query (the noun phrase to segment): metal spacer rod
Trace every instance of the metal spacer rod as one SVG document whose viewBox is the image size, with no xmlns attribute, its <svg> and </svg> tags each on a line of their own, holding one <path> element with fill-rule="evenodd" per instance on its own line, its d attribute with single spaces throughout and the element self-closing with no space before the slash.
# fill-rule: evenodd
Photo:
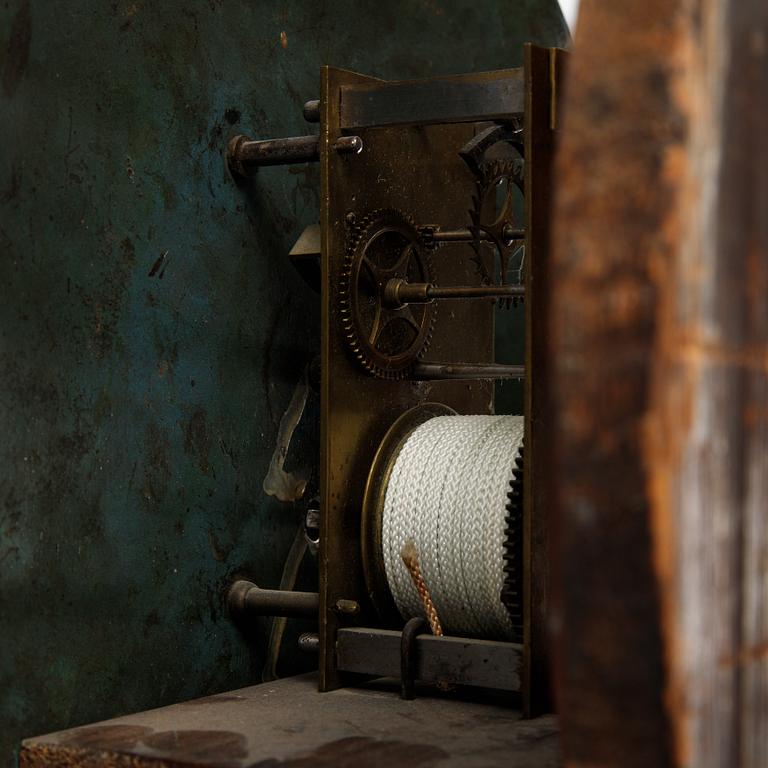
<svg viewBox="0 0 768 768">
<path fill-rule="evenodd" d="M 241 176 L 249 176 L 255 174 L 259 167 L 305 163 L 318 161 L 320 156 L 319 136 L 306 136 L 255 141 L 243 135 L 236 135 L 227 144 L 227 160 L 232 173 Z M 363 140 L 358 136 L 342 136 L 332 146 L 339 154 L 357 154 L 363 150 Z"/>
<path fill-rule="evenodd" d="M 317 618 L 319 614 L 319 593 L 284 590 L 262 589 L 252 582 L 245 580 L 237 580 L 230 587 L 227 594 L 227 604 L 230 612 L 236 620 L 257 616 L 275 616 L 295 618 Z"/>
<path fill-rule="evenodd" d="M 312 162 L 319 161 L 319 138 L 315 136 L 307 136 L 278 139 L 255 141 L 243 135 L 234 136 L 229 142 L 227 149 L 228 162 L 233 173 L 244 176 L 252 175 L 262 166 L 266 166 Z"/>
<path fill-rule="evenodd" d="M 412 378 L 419 380 L 461 379 L 468 380 L 486 379 L 503 380 L 521 380 L 525 378 L 525 367 L 521 365 L 450 363 L 428 363 L 420 362 L 415 365 L 412 372 Z"/>
<path fill-rule="evenodd" d="M 473 242 L 476 238 L 475 234 L 468 228 L 448 230 L 439 230 L 430 231 L 425 233 L 425 238 L 438 243 L 447 242 Z M 505 228 L 504 233 L 505 240 L 511 241 L 525 239 L 525 229 L 513 228 Z M 490 234 L 482 230 L 476 236 L 482 241 L 487 241 L 491 240 Z"/>
<path fill-rule="evenodd" d="M 518 285 L 461 286 L 437 286 L 431 283 L 410 283 L 400 278 L 393 278 L 388 281 L 384 287 L 384 301 L 388 306 L 397 308 L 412 303 L 429 303 L 434 300 L 509 297 L 525 296 L 525 287 Z"/>
</svg>

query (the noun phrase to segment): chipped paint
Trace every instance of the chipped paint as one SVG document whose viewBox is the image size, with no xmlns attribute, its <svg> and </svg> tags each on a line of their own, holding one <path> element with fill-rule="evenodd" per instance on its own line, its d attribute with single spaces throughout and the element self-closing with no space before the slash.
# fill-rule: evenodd
<svg viewBox="0 0 768 768">
<path fill-rule="evenodd" d="M 304 412 L 308 395 L 309 387 L 306 373 L 297 384 L 289 404 L 280 420 L 276 444 L 263 485 L 264 492 L 268 495 L 276 497 L 279 501 L 286 502 L 296 501 L 302 497 L 308 480 L 308 469 L 304 468 L 295 472 L 289 472 L 284 469 L 288 455 L 292 438 Z"/>
</svg>

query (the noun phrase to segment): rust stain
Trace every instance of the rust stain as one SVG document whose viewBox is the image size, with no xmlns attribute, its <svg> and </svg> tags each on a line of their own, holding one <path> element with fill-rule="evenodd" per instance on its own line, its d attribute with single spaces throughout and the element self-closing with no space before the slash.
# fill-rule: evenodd
<svg viewBox="0 0 768 768">
<path fill-rule="evenodd" d="M 113 266 L 99 276 L 98 281 L 92 285 L 92 291 L 86 292 L 81 286 L 76 286 L 72 289 L 80 294 L 83 305 L 90 313 L 89 323 L 93 331 L 86 340 L 86 347 L 99 359 L 103 359 L 115 348 L 120 314 L 129 286 L 129 278 L 134 266 L 136 258 L 134 244 L 128 236 L 119 243 L 119 258 L 113 261 Z M 103 230 L 104 250 L 111 252 L 115 244 L 115 234 L 108 226 Z"/>
<path fill-rule="evenodd" d="M 682 462 L 683 438 L 692 421 L 694 381 L 687 375 L 670 376 L 678 343 L 675 328 L 676 306 L 670 283 L 670 267 L 679 247 L 683 224 L 679 214 L 686 193 L 682 186 L 688 163 L 687 149 L 681 141 L 666 146 L 660 174 L 668 206 L 657 222 L 657 246 L 649 256 L 649 274 L 656 291 L 656 327 L 652 353 L 654 362 L 649 383 L 649 401 L 641 428 L 641 454 L 645 459 L 645 467 L 652 539 L 652 563 L 659 587 L 660 621 L 667 677 L 664 684 L 664 705 L 669 718 L 674 759 L 680 765 L 687 763 L 684 732 L 685 702 L 682 680 L 675 674 L 683 652 L 676 613 L 676 603 L 679 598 L 676 579 L 677 536 L 672 504 L 674 479 Z M 687 91 L 683 83 L 690 40 L 678 31 L 675 44 L 668 49 L 677 65 L 670 67 L 668 86 L 670 97 L 680 115 L 687 115 L 690 108 Z"/>
<path fill-rule="evenodd" d="M 653 275 L 659 298 L 657 313 L 658 323 L 653 355 L 655 364 L 642 451 L 646 458 L 654 544 L 654 567 L 660 585 L 661 625 L 665 644 L 667 677 L 665 703 L 671 723 L 675 764 L 686 765 L 696 761 L 693 722 L 701 716 L 690 685 L 690 649 L 686 647 L 687 629 L 680 606 L 691 597 L 684 594 L 680 576 L 680 544 L 677 496 L 679 491 L 685 453 L 690 441 L 700 383 L 711 367 L 734 367 L 754 371 L 768 371 L 768 348 L 746 345 L 736 349 L 711 337 L 700 307 L 685 307 L 711 278 L 706 271 L 707 235 L 701 220 L 713 221 L 714 211 L 708 209 L 708 187 L 714 182 L 710 175 L 717 166 L 720 118 L 711 100 L 712 79 L 724 50 L 722 25 L 715 4 L 704 4 L 695 12 L 689 7 L 678 15 L 676 44 L 666 52 L 671 65 L 670 91 L 675 107 L 688 126 L 684 142 L 668 149 L 662 177 L 665 188 L 673 191 L 665 218 L 660 222 L 658 238 L 667 252 L 656 258 Z M 682 566 L 691 569 L 691 561 Z"/>
<path fill-rule="evenodd" d="M 6 203 L 16 198 L 20 192 L 22 180 L 22 167 L 20 163 L 13 163 L 11 170 L 11 177 L 9 186 L 4 190 L 0 191 L 0 203 Z"/>
<path fill-rule="evenodd" d="M 765 660 L 768 656 L 768 641 L 745 648 L 740 649 L 739 652 L 734 655 L 724 657 L 719 660 L 720 667 L 725 668 L 736 666 L 744 666 L 756 662 Z"/>
<path fill-rule="evenodd" d="M 106 750 L 111 749 L 128 749 L 134 747 L 140 739 L 152 733 L 152 729 L 145 726 L 114 724 L 99 725 L 82 728 L 66 735 L 59 743 L 63 745 L 88 749 Z"/>
<path fill-rule="evenodd" d="M 8 99 L 13 96 L 24 74 L 28 65 L 31 40 L 31 17 L 29 0 L 23 0 L 14 17 L 11 27 L 11 32 L 6 52 L 6 57 L 2 78 L 3 93 Z"/>
<path fill-rule="evenodd" d="M 234 547 L 234 543 L 222 544 L 219 540 L 213 528 L 208 529 L 209 542 L 214 559 L 218 562 L 226 562 L 231 552 Z"/>
<path fill-rule="evenodd" d="M 768 373 L 768 346 L 757 344 L 738 347 L 707 338 L 701 334 L 689 333 L 677 333 L 674 342 L 675 353 L 679 360 L 693 367 L 697 367 L 705 365 L 714 365 L 732 368 L 743 368 L 753 372 Z"/>
<path fill-rule="evenodd" d="M 146 504 L 152 505 L 161 502 L 165 496 L 171 475 L 171 471 L 168 456 L 170 445 L 167 435 L 159 424 L 151 421 L 146 427 L 145 442 L 148 459 L 145 468 L 145 476 L 141 494 Z"/>
<path fill-rule="evenodd" d="M 197 409 L 188 422 L 184 431 L 184 452 L 188 455 L 196 455 L 198 459 L 198 466 L 205 475 L 210 474 L 211 468 L 209 458 L 211 443 L 211 436 L 208 427 L 206 415 L 204 409 Z"/>
<path fill-rule="evenodd" d="M 742 417 L 744 426 L 748 429 L 753 429 L 762 422 L 768 422 L 768 404 L 759 404 L 752 402 L 747 402 L 744 404 Z"/>
</svg>

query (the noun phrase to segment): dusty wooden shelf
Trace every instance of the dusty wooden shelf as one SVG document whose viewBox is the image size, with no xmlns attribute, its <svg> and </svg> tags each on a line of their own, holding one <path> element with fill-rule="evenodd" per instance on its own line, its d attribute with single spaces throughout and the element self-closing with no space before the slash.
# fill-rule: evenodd
<svg viewBox="0 0 768 768">
<path fill-rule="evenodd" d="M 315 675 L 303 675 L 26 740 L 22 746 L 20 768 L 122 766 L 134 768 L 166 766 L 209 766 L 213 768 L 276 768 L 377 766 L 490 768 L 513 765 L 517 768 L 548 768 L 560 765 L 555 717 L 549 716 L 523 721 L 518 710 L 498 703 L 470 701 L 427 693 L 414 701 L 403 701 L 384 683 L 318 694 Z"/>
</svg>

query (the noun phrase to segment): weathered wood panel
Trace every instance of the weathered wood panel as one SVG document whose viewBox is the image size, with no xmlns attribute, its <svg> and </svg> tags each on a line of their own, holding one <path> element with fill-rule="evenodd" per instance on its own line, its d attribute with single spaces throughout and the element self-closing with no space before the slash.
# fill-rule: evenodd
<svg viewBox="0 0 768 768">
<path fill-rule="evenodd" d="M 524 709 L 529 716 L 552 711 L 551 666 L 547 624 L 549 606 L 548 602 L 549 536 L 552 525 L 549 515 L 551 485 L 548 480 L 548 442 L 552 432 L 547 392 L 549 381 L 549 318 L 548 305 L 552 275 L 550 262 L 551 238 L 550 222 L 553 197 L 553 158 L 558 126 L 557 115 L 558 89 L 563 80 L 567 55 L 563 50 L 542 48 L 528 45 L 526 49 L 525 69 L 526 77 L 525 187 L 526 191 L 526 297 L 525 307 L 526 368 L 533 372 L 525 381 L 526 448 L 524 510 L 524 593 L 525 639 L 524 648 Z"/>
<path fill-rule="evenodd" d="M 557 489 L 556 606 L 557 676 L 567 757 L 574 766 L 763 766 L 768 764 L 768 590 L 768 311 L 765 298 L 768 279 L 768 8 L 762 0 L 692 2 L 630 1 L 620 4 L 584 4 L 566 100 L 555 221 L 555 288 L 552 300 L 553 407 L 556 423 L 551 481 Z"/>
</svg>

